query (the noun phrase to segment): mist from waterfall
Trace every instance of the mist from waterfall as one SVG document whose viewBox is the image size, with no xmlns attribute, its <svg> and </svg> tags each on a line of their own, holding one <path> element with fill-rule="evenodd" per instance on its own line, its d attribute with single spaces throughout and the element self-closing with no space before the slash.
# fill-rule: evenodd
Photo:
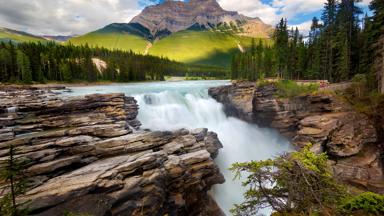
<svg viewBox="0 0 384 216">
<path fill-rule="evenodd" d="M 218 185 L 213 188 L 211 192 L 217 202 L 227 215 L 230 215 L 229 211 L 234 204 L 243 202 L 243 193 L 245 190 L 241 185 L 241 179 L 233 180 L 234 176 L 228 169 L 234 162 L 244 162 L 254 160 L 268 159 L 289 150 L 289 143 L 278 135 L 274 130 L 260 128 L 256 125 L 247 123 L 241 120 L 231 117 L 227 117 L 223 110 L 223 105 L 208 96 L 208 88 L 210 87 L 229 84 L 225 81 L 187 81 L 181 82 L 143 83 L 137 84 L 117 85 L 71 88 L 72 92 L 68 95 L 82 95 L 92 93 L 103 93 L 122 92 L 127 95 L 134 96 L 140 106 L 138 119 L 142 122 L 142 129 L 161 130 L 174 130 L 182 128 L 190 129 L 199 128 L 206 128 L 217 133 L 224 147 L 220 152 L 216 162 L 220 168 L 225 177 L 226 181 L 223 185 Z M 269 214 L 270 210 L 266 209 L 264 213 Z"/>
</svg>

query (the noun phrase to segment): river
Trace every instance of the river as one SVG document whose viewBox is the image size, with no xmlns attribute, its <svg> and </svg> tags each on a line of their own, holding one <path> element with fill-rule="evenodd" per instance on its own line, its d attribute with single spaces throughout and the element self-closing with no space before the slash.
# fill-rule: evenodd
<svg viewBox="0 0 384 216">
<path fill-rule="evenodd" d="M 228 169 L 233 163 L 267 159 L 278 155 L 289 150 L 289 142 L 284 139 L 275 131 L 270 129 L 260 128 L 256 125 L 247 123 L 241 120 L 231 117 L 227 117 L 224 112 L 222 104 L 209 97 L 208 92 L 208 88 L 223 85 L 228 85 L 229 81 L 182 81 L 178 82 L 158 82 L 142 83 L 122 84 L 99 86 L 75 87 L 70 87 L 71 91 L 64 94 L 74 96 L 96 93 L 124 93 L 127 95 L 135 97 L 140 107 L 138 119 L 141 121 L 143 129 L 159 130 L 173 130 L 183 128 L 191 129 L 196 128 L 206 128 L 217 133 L 224 147 L 220 152 L 216 162 L 224 175 L 226 180 L 224 184 L 215 186 L 211 192 L 215 199 L 226 214 L 230 215 L 229 211 L 235 203 L 242 203 L 244 189 L 241 185 L 241 180 L 233 180 L 233 174 Z M 268 215 L 271 210 L 265 209 L 264 214 Z"/>
</svg>

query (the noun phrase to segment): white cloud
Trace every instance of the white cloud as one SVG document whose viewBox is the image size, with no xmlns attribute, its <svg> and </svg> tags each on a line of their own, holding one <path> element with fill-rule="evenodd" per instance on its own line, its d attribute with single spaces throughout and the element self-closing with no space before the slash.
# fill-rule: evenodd
<svg viewBox="0 0 384 216">
<path fill-rule="evenodd" d="M 27 1 L 23 0 L 0 0 L 0 26 L 26 31 L 36 34 L 81 34 L 93 31 L 106 25 L 115 22 L 127 22 L 141 11 L 137 0 L 49 0 L 31 0 Z"/>
<path fill-rule="evenodd" d="M 269 24 L 276 24 L 281 17 L 290 19 L 301 13 L 309 13 L 314 12 L 320 10 L 323 6 L 325 0 L 273 0 L 268 4 L 264 3 L 260 0 L 255 0 L 251 1 L 247 0 L 218 0 L 224 9 L 238 11 L 243 14 L 248 16 L 255 17 L 259 17 L 265 22 Z"/>
<path fill-rule="evenodd" d="M 0 27 L 6 27 L 30 32 L 36 34 L 83 34 L 100 28 L 114 22 L 129 22 L 133 17 L 139 13 L 143 5 L 156 3 L 159 0 L 0 0 Z M 224 9 L 234 11 L 238 11 L 245 15 L 253 17 L 260 17 L 265 23 L 275 25 L 282 16 L 291 20 L 299 15 L 309 13 L 320 10 L 323 6 L 325 0 L 270 0 L 270 3 L 264 3 L 260 0 L 217 0 Z M 362 5 L 367 6 L 371 0 L 363 0 Z M 298 26 L 306 26 L 307 20 L 303 21 L 304 22 Z"/>
<path fill-rule="evenodd" d="M 269 24 L 274 25 L 282 18 L 286 18 L 291 21 L 301 15 L 304 15 L 319 11 L 322 9 L 326 0 L 271 0 L 270 3 L 264 3 L 260 0 L 218 0 L 224 9 L 238 11 L 243 14 L 247 16 L 254 17 L 259 17 L 265 22 Z M 298 26 L 301 31 L 305 34 L 305 33 L 309 32 L 311 20 L 302 20 L 302 23 L 294 26 Z M 367 6 L 373 0 L 363 0 L 359 5 Z"/>
<path fill-rule="evenodd" d="M 295 29 L 297 27 L 301 34 L 302 33 L 304 35 L 308 35 L 309 32 L 311 28 L 312 22 L 313 21 L 307 21 L 300 24 L 296 25 L 291 25 L 290 28 L 294 28 Z"/>
</svg>

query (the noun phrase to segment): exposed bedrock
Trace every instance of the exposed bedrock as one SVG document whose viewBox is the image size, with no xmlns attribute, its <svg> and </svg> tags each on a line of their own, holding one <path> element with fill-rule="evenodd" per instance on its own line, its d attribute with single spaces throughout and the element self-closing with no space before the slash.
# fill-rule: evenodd
<svg viewBox="0 0 384 216">
<path fill-rule="evenodd" d="M 8 157 L 10 144 L 16 147 L 16 157 L 26 161 L 25 174 L 30 181 L 27 193 L 19 198 L 19 202 L 29 201 L 28 207 L 33 215 L 62 215 L 66 213 L 84 213 L 97 216 L 112 215 L 221 215 L 221 210 L 206 192 L 215 184 L 224 183 L 224 178 L 213 160 L 222 146 L 215 133 L 207 131 L 207 129 L 181 130 L 170 132 L 157 132 L 143 131 L 139 129 L 140 123 L 136 118 L 139 108 L 133 97 L 127 97 L 122 94 L 99 94 L 82 97 L 60 98 L 48 90 L 26 89 L 0 90 L 0 166 L 3 166 Z"/>
<path fill-rule="evenodd" d="M 383 125 L 352 109 L 349 104 L 336 96 L 329 94 L 306 95 L 289 98 L 280 98 L 275 95 L 277 90 L 273 85 L 257 86 L 253 83 L 247 82 L 238 82 L 228 86 L 224 86 L 210 89 L 209 94 L 218 101 L 224 104 L 226 113 L 249 122 L 255 123 L 263 127 L 271 127 L 277 129 L 284 136 L 290 139 L 293 145 L 300 148 L 310 143 L 314 146 L 312 150 L 318 152 L 326 152 L 329 156 L 335 174 L 342 180 L 365 189 L 377 192 L 384 193 L 383 156 L 383 138 L 377 134 L 382 133 L 377 125 Z"/>
</svg>

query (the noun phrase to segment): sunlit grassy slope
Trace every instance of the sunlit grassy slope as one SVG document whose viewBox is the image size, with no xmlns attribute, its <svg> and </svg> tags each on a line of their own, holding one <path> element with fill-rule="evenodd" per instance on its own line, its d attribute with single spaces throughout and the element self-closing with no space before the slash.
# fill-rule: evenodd
<svg viewBox="0 0 384 216">
<path fill-rule="evenodd" d="M 247 37 L 242 37 L 229 33 L 225 33 L 214 31 L 192 31 L 188 30 L 175 33 L 154 43 L 153 47 L 149 50 L 149 54 L 160 56 L 166 56 L 171 59 L 187 63 L 216 65 L 225 66 L 229 66 L 233 54 L 240 52 L 239 44 L 242 48 L 247 49 L 251 44 L 251 38 Z"/>
<path fill-rule="evenodd" d="M 37 37 L 20 32 L 12 31 L 10 31 L 3 29 L 0 28 L 0 41 L 6 42 L 10 41 L 19 42 L 45 42 L 47 41 L 43 38 Z"/>
<path fill-rule="evenodd" d="M 79 37 L 72 38 L 69 42 L 75 45 L 83 45 L 87 43 L 89 46 L 94 47 L 98 46 L 99 47 L 103 47 L 109 49 L 131 50 L 137 53 L 144 53 L 149 42 L 145 38 L 131 34 L 116 32 L 118 33 L 107 32 L 109 33 L 100 32 L 102 33 L 97 32 L 93 32 Z"/>
<path fill-rule="evenodd" d="M 241 36 L 227 32 L 225 33 L 217 31 L 201 31 L 187 30 L 185 31 L 178 32 L 154 42 L 148 53 L 152 55 L 167 57 L 174 60 L 186 63 L 211 65 L 227 67 L 230 65 L 233 54 L 240 52 L 239 44 L 244 49 L 248 49 L 251 45 L 252 38 Z M 144 53 L 148 45 L 149 41 L 143 37 L 125 32 L 99 31 L 71 39 L 70 42 L 75 45 L 82 45 L 87 44 L 93 47 L 97 46 L 112 49 L 131 50 L 137 53 Z M 268 42 L 267 38 L 261 40 Z"/>
</svg>

